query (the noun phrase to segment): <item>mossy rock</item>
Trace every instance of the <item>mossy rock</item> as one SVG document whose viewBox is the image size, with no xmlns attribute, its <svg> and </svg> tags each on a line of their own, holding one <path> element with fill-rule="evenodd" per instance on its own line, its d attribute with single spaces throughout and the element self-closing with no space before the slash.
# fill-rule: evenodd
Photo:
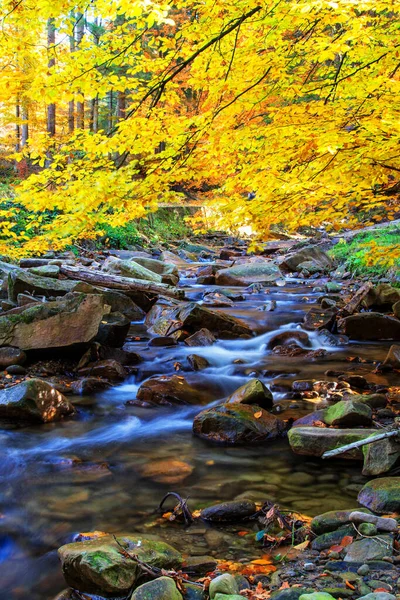
<svg viewBox="0 0 400 600">
<path fill-rule="evenodd" d="M 142 585 L 135 590 L 129 600 L 182 600 L 183 597 L 176 587 L 175 581 L 171 578 L 164 576 Z"/>
<path fill-rule="evenodd" d="M 391 513 L 400 511 L 400 477 L 385 477 L 381 478 L 375 479 L 366 483 L 359 493 L 358 498 L 358 502 L 362 505 L 379 514 Z"/>
</svg>

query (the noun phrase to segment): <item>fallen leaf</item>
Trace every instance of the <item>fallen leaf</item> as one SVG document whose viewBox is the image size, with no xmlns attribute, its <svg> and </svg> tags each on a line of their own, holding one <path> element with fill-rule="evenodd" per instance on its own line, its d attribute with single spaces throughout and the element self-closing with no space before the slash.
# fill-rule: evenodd
<svg viewBox="0 0 400 600">
<path fill-rule="evenodd" d="M 294 546 L 295 549 L 299 550 L 303 550 L 307 548 L 309 546 L 310 542 L 311 541 L 307 540 L 299 544 Z"/>
<path fill-rule="evenodd" d="M 246 531 L 239 531 L 238 534 L 238 536 L 242 537 L 248 534 L 250 532 Z"/>
<path fill-rule="evenodd" d="M 283 582 L 279 589 L 289 589 L 290 587 L 289 583 L 286 581 L 284 582 Z"/>
<path fill-rule="evenodd" d="M 352 590 L 355 590 L 356 589 L 354 585 L 347 580 L 345 582 L 346 587 Z"/>
<path fill-rule="evenodd" d="M 344 547 L 348 546 L 353 543 L 353 537 L 351 536 L 346 536 L 341 540 L 340 544 L 343 548 Z"/>
<path fill-rule="evenodd" d="M 343 546 L 341 545 L 334 545 L 330 547 L 328 552 L 341 552 L 343 550 Z"/>
<path fill-rule="evenodd" d="M 257 419 L 259 419 L 262 415 L 262 411 L 257 411 L 259 412 L 254 413 L 254 417 Z"/>
</svg>

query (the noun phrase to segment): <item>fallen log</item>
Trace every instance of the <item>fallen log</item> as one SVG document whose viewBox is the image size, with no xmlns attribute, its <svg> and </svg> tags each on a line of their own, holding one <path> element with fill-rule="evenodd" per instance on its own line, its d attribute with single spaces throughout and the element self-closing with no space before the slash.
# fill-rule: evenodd
<svg viewBox="0 0 400 600">
<path fill-rule="evenodd" d="M 185 299 L 185 292 L 167 284 L 157 283 L 139 279 L 120 276 L 110 274 L 99 271 L 90 270 L 85 268 L 62 265 L 60 268 L 60 272 L 69 278 L 82 281 L 96 286 L 123 291 L 141 291 L 171 297 L 177 299 Z"/>
<path fill-rule="evenodd" d="M 374 443 L 383 439 L 399 436 L 400 438 L 400 433 L 397 428 L 374 435 L 368 437 L 351 443 L 332 450 L 326 451 L 322 456 L 323 459 L 333 457 L 341 454 L 349 450 L 355 449 L 369 444 Z"/>
<path fill-rule="evenodd" d="M 373 284 L 371 282 L 367 282 L 361 286 L 347 304 L 339 311 L 338 316 L 343 317 L 352 315 L 356 311 L 367 294 L 373 288 Z"/>
</svg>

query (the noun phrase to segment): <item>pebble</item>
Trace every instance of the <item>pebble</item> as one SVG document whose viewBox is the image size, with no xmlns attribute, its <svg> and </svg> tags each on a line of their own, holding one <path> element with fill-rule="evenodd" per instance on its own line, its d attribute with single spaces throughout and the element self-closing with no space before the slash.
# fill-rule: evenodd
<svg viewBox="0 0 400 600">
<path fill-rule="evenodd" d="M 361 576 L 367 576 L 370 571 L 370 567 L 366 564 L 364 564 L 360 566 L 357 571 L 357 574 Z"/>
<path fill-rule="evenodd" d="M 314 563 L 310 562 L 306 562 L 305 564 L 304 562 L 303 569 L 306 571 L 314 571 L 315 569 L 316 568 Z"/>
</svg>

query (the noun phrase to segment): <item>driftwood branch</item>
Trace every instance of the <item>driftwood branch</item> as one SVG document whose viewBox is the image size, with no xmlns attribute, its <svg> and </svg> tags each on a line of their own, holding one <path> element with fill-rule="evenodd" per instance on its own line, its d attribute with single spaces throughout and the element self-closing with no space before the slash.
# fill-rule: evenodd
<svg viewBox="0 0 400 600">
<path fill-rule="evenodd" d="M 60 272 L 64 275 L 72 279 L 76 279 L 97 286 L 124 291 L 140 291 L 147 292 L 159 295 L 167 296 L 178 299 L 185 299 L 184 291 L 162 283 L 158 283 L 132 278 L 114 275 L 98 271 L 91 270 L 83 268 L 64 265 L 60 267 Z"/>
<path fill-rule="evenodd" d="M 374 443 L 383 439 L 399 436 L 399 429 L 394 429 L 392 430 L 386 431 L 354 442 L 326 452 L 322 456 L 323 459 L 333 457 L 341 454 L 349 450 L 361 447 L 369 444 Z"/>
<path fill-rule="evenodd" d="M 367 294 L 373 288 L 373 284 L 371 282 L 367 282 L 359 288 L 351 299 L 339 312 L 339 316 L 343 316 L 343 317 L 351 315 L 356 311 Z"/>
</svg>

